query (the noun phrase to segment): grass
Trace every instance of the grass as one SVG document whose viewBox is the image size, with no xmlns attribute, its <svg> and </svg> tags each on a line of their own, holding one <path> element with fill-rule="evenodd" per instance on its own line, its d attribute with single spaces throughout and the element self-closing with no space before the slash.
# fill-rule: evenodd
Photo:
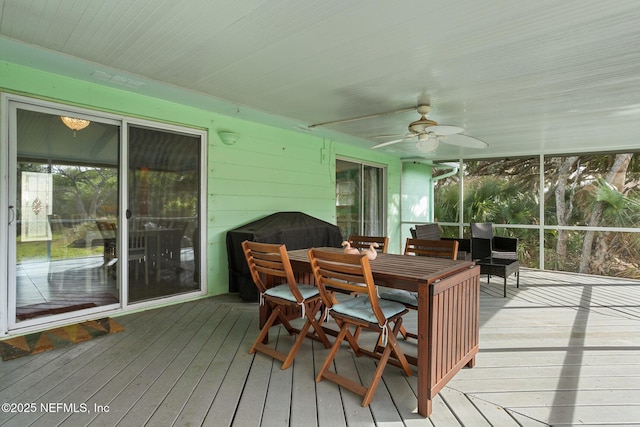
<svg viewBox="0 0 640 427">
<path fill-rule="evenodd" d="M 67 234 L 63 232 L 52 233 L 52 239 L 49 241 L 40 241 L 24 242 L 18 237 L 16 244 L 16 262 L 21 263 L 30 261 L 47 259 L 50 252 L 50 260 L 58 260 L 76 258 L 80 258 L 88 256 L 102 255 L 103 251 L 102 245 L 85 247 L 87 246 L 77 247 L 70 246 L 74 241 L 82 238 L 74 233 L 72 234 Z"/>
</svg>

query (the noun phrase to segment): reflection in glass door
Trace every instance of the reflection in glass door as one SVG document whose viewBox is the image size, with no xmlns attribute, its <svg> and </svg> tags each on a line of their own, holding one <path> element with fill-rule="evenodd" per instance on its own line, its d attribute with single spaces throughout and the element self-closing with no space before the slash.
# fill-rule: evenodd
<svg viewBox="0 0 640 427">
<path fill-rule="evenodd" d="M 385 172 L 384 168 L 338 159 L 336 163 L 336 215 L 337 223 L 345 239 L 354 234 L 358 235 L 381 236 L 386 235 L 384 217 L 385 195 L 384 191 L 385 185 Z"/>
<path fill-rule="evenodd" d="M 131 303 L 197 291 L 201 289 L 199 275 L 199 240 L 200 226 L 198 213 L 201 205 L 200 177 L 201 173 L 201 136 L 156 129 L 137 125 L 128 125 L 128 203 L 127 207 L 128 245 L 128 295 Z"/>
<path fill-rule="evenodd" d="M 53 316 L 63 317 L 71 313 L 119 304 L 119 296 L 114 264 L 117 235 L 112 231 L 105 236 L 98 226 L 100 220 L 116 225 L 118 208 L 118 154 L 120 127 L 115 122 L 97 121 L 92 117 L 85 122 L 65 123 L 61 118 L 64 113 L 49 109 L 16 103 L 10 105 L 10 172 L 11 181 L 9 199 L 14 212 L 9 228 L 9 264 L 15 266 L 15 272 L 9 275 L 9 327 L 15 327 L 47 322 Z"/>
</svg>

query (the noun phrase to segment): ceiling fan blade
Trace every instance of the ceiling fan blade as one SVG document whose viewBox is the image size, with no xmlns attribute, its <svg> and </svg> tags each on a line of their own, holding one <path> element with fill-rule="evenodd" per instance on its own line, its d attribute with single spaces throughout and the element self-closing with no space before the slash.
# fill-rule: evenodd
<svg viewBox="0 0 640 427">
<path fill-rule="evenodd" d="M 460 127 L 451 125 L 434 125 L 436 126 L 431 126 L 427 128 L 427 132 L 433 134 L 446 136 L 451 135 L 458 134 L 464 131 L 464 129 Z"/>
<path fill-rule="evenodd" d="M 408 140 L 405 138 L 402 139 L 394 140 L 382 143 L 372 147 L 370 148 L 375 149 L 383 147 Z"/>
<path fill-rule="evenodd" d="M 447 136 L 446 138 L 441 138 L 441 142 L 449 144 L 463 147 L 468 148 L 472 148 L 483 149 L 488 147 L 489 145 L 485 142 L 476 138 L 466 135 L 455 134 Z"/>
<path fill-rule="evenodd" d="M 406 134 L 396 134 L 378 135 L 372 136 L 372 138 L 376 139 L 380 138 L 384 138 L 403 137 L 409 137 L 413 135 L 408 134 L 404 133 Z"/>
</svg>

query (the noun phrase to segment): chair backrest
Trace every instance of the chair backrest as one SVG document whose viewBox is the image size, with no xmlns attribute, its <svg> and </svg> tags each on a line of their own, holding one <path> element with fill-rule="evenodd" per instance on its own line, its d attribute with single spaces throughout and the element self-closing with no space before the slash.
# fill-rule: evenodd
<svg viewBox="0 0 640 427">
<path fill-rule="evenodd" d="M 440 240 L 440 232 L 439 227 L 437 223 L 430 223 L 426 224 L 421 224 L 415 226 L 416 233 L 415 238 L 425 240 Z"/>
<path fill-rule="evenodd" d="M 478 238 L 493 239 L 494 236 L 493 231 L 493 223 L 470 223 L 470 227 L 471 233 L 472 238 Z"/>
<path fill-rule="evenodd" d="M 381 253 L 387 253 L 389 241 L 389 237 L 385 236 L 369 236 L 351 235 L 348 240 L 350 243 L 352 248 L 363 249 L 369 249 L 372 243 L 378 243 L 377 251 Z"/>
<path fill-rule="evenodd" d="M 331 251 L 324 251 L 312 248 L 308 253 L 315 280 L 324 304 L 330 309 L 337 302 L 330 289 L 336 290 L 342 293 L 355 294 L 366 294 L 369 298 L 372 309 L 380 325 L 385 324 L 385 317 L 379 305 L 377 293 L 368 258 L 366 254 L 349 254 Z"/>
<path fill-rule="evenodd" d="M 288 284 L 293 294 L 298 302 L 302 302 L 303 298 L 297 287 L 295 278 L 287 252 L 285 244 L 272 244 L 253 242 L 247 240 L 242 243 L 243 251 L 253 280 L 260 293 L 264 293 L 270 286 L 270 283 L 264 281 L 279 277 L 279 281 Z"/>
<path fill-rule="evenodd" d="M 115 222 L 103 220 L 96 220 L 96 225 L 103 239 L 116 239 L 116 232 L 117 228 Z"/>
<path fill-rule="evenodd" d="M 406 255 L 427 256 L 431 257 L 446 258 L 455 260 L 457 258 L 459 242 L 455 240 L 434 240 L 414 239 L 408 238 L 406 242 L 404 254 Z"/>
<path fill-rule="evenodd" d="M 146 236 L 144 230 L 135 230 L 129 232 L 128 246 L 129 250 L 129 254 L 132 255 L 137 254 L 137 252 L 140 252 L 145 249 L 146 241 Z"/>
</svg>

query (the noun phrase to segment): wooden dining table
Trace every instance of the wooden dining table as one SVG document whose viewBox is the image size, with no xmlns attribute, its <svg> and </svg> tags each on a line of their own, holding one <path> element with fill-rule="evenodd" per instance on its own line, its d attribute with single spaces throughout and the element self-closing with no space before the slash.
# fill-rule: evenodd
<svg viewBox="0 0 640 427">
<path fill-rule="evenodd" d="M 432 401 L 437 394 L 456 373 L 465 366 L 473 367 L 479 347 L 479 314 L 480 268 L 472 261 L 463 261 L 417 256 L 409 256 L 380 253 L 370 264 L 375 283 L 380 286 L 405 290 L 418 293 L 418 331 L 417 354 L 414 362 L 417 366 L 417 409 L 420 416 L 429 417 L 432 411 Z M 287 251 L 294 272 L 308 281 L 312 281 L 311 268 L 307 249 Z M 320 250 L 341 251 L 341 248 L 316 248 Z"/>
</svg>

